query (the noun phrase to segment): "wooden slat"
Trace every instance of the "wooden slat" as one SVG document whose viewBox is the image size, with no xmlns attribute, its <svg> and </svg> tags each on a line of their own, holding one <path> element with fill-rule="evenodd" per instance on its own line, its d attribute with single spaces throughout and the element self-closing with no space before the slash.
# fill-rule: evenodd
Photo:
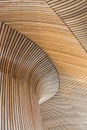
<svg viewBox="0 0 87 130">
<path fill-rule="evenodd" d="M 0 9 L 0 21 L 3 21 L 33 40 L 34 41 L 51 57 L 57 68 L 59 73 L 60 81 L 60 89 L 58 93 L 58 94 L 45 103 L 40 105 L 41 115 L 42 121 L 44 128 L 44 129 L 55 130 L 86 130 L 87 128 L 87 75 L 87 54 L 79 43 L 75 38 L 71 32 L 58 16 L 50 7 L 44 0 L 22 0 L 24 1 L 14 3 L 12 2 L 8 3 L 2 2 L 0 4 L 2 5 Z M 82 32 L 84 32 L 83 28 L 85 28 L 85 23 L 83 20 L 80 27 L 80 25 L 74 28 L 79 28 L 83 30 Z M 74 19 L 72 24 L 76 23 L 76 19 Z M 66 1 L 62 0 L 65 2 L 69 3 L 69 1 Z M 63 1 L 58 2 L 60 3 Z M 82 2 L 84 1 L 79 1 Z M 68 5 L 67 3 L 66 6 Z"/>
<path fill-rule="evenodd" d="M 58 74 L 56 69 L 53 63 L 46 53 L 36 44 L 31 40 L 7 25 L 3 23 L 1 23 L 0 30 L 0 46 L 1 52 L 0 50 L 1 55 L 0 66 L 0 70 L 1 74 L 0 79 L 0 86 L 1 92 L 0 90 L 1 99 L 0 97 L 1 109 L 1 127 L 0 125 L 1 130 L 10 130 L 15 129 L 22 130 L 26 129 L 27 130 L 41 130 L 41 124 L 38 103 L 40 104 L 44 102 L 55 95 L 57 92 L 59 87 L 59 83 Z"/>
<path fill-rule="evenodd" d="M 59 17 L 60 15 L 60 17 L 69 28 L 70 30 L 82 45 L 86 52 L 87 52 L 87 0 L 78 0 L 72 1 L 74 0 L 65 1 L 67 0 L 61 1 L 63 0 L 59 1 L 61 0 L 45 0 L 48 4 L 55 12 L 58 16 Z"/>
</svg>

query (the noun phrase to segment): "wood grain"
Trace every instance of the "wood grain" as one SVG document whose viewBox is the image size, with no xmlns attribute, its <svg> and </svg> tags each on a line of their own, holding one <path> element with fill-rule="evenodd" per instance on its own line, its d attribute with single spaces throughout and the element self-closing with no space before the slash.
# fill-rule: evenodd
<svg viewBox="0 0 87 130">
<path fill-rule="evenodd" d="M 87 53 L 87 0 L 74 0 L 76 1 L 70 0 L 66 1 L 66 0 L 61 1 L 59 0 L 45 0 L 49 5 L 55 12 L 59 17 L 60 15 L 60 17 L 67 26 L 69 27 L 70 31 L 72 31 L 73 34 L 78 40 L 85 50 Z"/>
<path fill-rule="evenodd" d="M 0 11 L 0 21 L 3 21 L 8 24 L 34 41 L 46 52 L 53 61 L 54 62 L 59 73 L 60 83 L 60 89 L 58 93 L 52 98 L 46 102 L 40 105 L 41 116 L 44 129 L 55 130 L 86 130 L 87 128 L 87 54 L 84 50 L 79 42 L 75 38 L 72 33 L 67 27 L 64 23 L 59 17 L 45 1 L 41 0 L 26 0 L 13 2 L 9 0 L 10 2 L 6 1 L 2 1 L 0 2 L 1 6 Z M 85 25 L 83 21 L 82 20 L 80 25 L 85 27 Z M 78 30 L 81 30 L 80 26 L 77 26 Z M 85 42 L 85 38 L 82 33 L 82 36 Z M 62 1 L 59 2 L 62 3 Z M 73 9 L 75 8 L 74 6 Z M 73 23 L 74 25 L 74 20 Z"/>
<path fill-rule="evenodd" d="M 58 90 L 59 84 L 58 74 L 54 65 L 51 60 L 43 50 L 36 44 L 31 40 L 7 25 L 3 23 L 1 23 L 0 30 L 0 47 L 1 51 L 0 70 L 1 75 L 0 77 L 0 81 L 1 103 L 1 130 L 13 130 L 11 129 L 20 130 L 25 130 L 23 129 L 30 130 L 40 130 L 42 129 L 39 110 L 38 103 L 40 104 L 44 102 L 55 95 L 56 94 Z"/>
</svg>

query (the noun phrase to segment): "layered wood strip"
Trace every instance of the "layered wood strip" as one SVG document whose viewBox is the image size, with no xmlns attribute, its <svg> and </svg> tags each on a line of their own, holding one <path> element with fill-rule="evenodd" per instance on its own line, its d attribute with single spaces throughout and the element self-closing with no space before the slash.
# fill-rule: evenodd
<svg viewBox="0 0 87 130">
<path fill-rule="evenodd" d="M 30 21 L 36 22 L 47 23 L 51 24 L 53 23 L 55 24 L 60 23 L 61 20 L 56 17 L 55 18 L 55 14 L 43 0 L 39 0 L 33 1 L 34 0 L 15 2 L 14 1 L 8 2 L 8 0 L 6 2 L 4 1 L 0 1 L 0 21 L 4 21 L 5 23 L 10 21 L 11 22 L 32 22 Z M 53 15 L 54 16 L 54 20 L 53 17 L 50 17 Z"/>
<path fill-rule="evenodd" d="M 27 38 L 22 34 L 21 34 L 13 29 L 7 25 L 2 23 L 1 28 L 1 65 L 0 69 L 2 73 L 7 74 L 13 78 L 17 78 L 19 80 L 24 79 L 27 83 L 28 81 L 30 86 L 31 84 L 35 85 L 36 92 L 41 103 L 47 99 L 45 98 L 49 99 L 49 95 L 50 95 L 51 98 L 58 90 L 59 85 L 58 76 L 56 69 L 54 65 L 51 61 L 49 57 L 46 55 L 44 51 L 32 41 L 28 38 Z M 51 90 L 50 89 L 51 86 L 53 89 L 53 91 Z M 46 93 L 50 92 L 47 95 Z M 43 90 L 43 91 L 40 90 L 44 89 Z M 53 78 L 53 83 L 52 81 Z M 42 89 L 41 87 L 42 85 Z"/>
<path fill-rule="evenodd" d="M 59 93 L 54 97 L 50 100 L 43 104 L 41 104 L 41 112 L 42 122 L 43 122 L 45 126 L 49 128 L 49 130 L 82 130 L 82 129 L 86 130 L 87 128 L 87 95 L 87 83 L 86 83 L 79 81 L 75 78 L 74 77 L 64 73 L 63 71 L 60 76 L 61 81 L 61 87 Z M 44 106 L 44 110 L 43 108 Z"/>
<path fill-rule="evenodd" d="M 69 1 L 63 0 L 64 1 L 60 0 L 62 1 L 58 0 L 45 0 L 49 5 L 55 12 L 59 17 L 60 15 L 60 17 L 69 28 L 70 30 L 82 45 L 87 52 L 87 0 L 67 0 Z"/>
<path fill-rule="evenodd" d="M 39 111 L 38 104 L 38 100 L 40 104 L 47 100 L 56 94 L 58 90 L 59 84 L 58 74 L 55 67 L 53 63 L 46 53 L 36 44 L 31 40 L 7 25 L 1 22 L 0 27 L 0 51 L 1 55 L 0 64 L 0 86 L 1 92 L 0 90 L 1 100 L 1 130 L 13 130 L 11 129 L 20 130 L 25 130 L 23 129 L 29 130 L 27 129 L 34 130 L 41 130 L 40 116 Z"/>
<path fill-rule="evenodd" d="M 46 102 L 40 105 L 40 109 L 42 121 L 45 130 L 86 130 L 87 128 L 87 54 L 79 43 L 75 38 L 71 32 L 59 17 L 47 3 L 43 0 L 23 0 L 19 2 L 19 0 L 16 0 L 16 2 L 9 0 L 3 0 L 1 1 L 0 2 L 0 21 L 4 21 L 11 26 L 22 33 L 29 37 L 45 50 L 45 51 L 52 59 L 56 65 L 60 75 L 60 89 L 54 98 L 52 98 Z M 59 2 L 61 3 L 63 1 L 62 0 Z M 83 23 L 80 25 L 84 26 Z M 30 106 L 25 106 L 28 107 Z"/>
</svg>

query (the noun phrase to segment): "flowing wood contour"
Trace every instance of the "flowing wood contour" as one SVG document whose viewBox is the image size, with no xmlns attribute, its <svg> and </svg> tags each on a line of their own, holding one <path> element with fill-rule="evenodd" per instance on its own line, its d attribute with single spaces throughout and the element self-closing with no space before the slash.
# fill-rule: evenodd
<svg viewBox="0 0 87 130">
<path fill-rule="evenodd" d="M 40 104 L 44 102 L 55 95 L 57 92 L 59 87 L 59 83 L 58 74 L 55 67 L 53 63 L 46 53 L 35 43 L 31 40 L 22 34 L 12 28 L 9 25 L 2 23 L 0 25 L 0 51 L 1 55 L 0 62 L 0 77 L 1 83 L 0 87 L 1 97 L 1 130 L 13 130 L 11 129 L 18 130 L 41 130 L 42 128 L 38 104 Z"/>
</svg>

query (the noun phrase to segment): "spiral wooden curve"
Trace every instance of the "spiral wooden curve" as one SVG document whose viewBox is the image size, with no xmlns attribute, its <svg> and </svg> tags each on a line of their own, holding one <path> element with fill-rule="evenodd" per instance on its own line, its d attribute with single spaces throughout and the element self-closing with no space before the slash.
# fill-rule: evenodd
<svg viewBox="0 0 87 130">
<path fill-rule="evenodd" d="M 38 100 L 40 104 L 44 102 L 55 95 L 57 92 L 59 87 L 59 83 L 58 74 L 54 65 L 46 53 L 36 44 L 31 40 L 7 25 L 1 22 L 0 27 L 0 51 L 1 55 L 0 64 L 0 71 L 1 87 L 0 85 L 1 93 L 1 111 L 2 117 L 1 115 L 2 123 L 2 130 L 6 129 L 8 130 L 8 128 L 11 130 L 13 129 L 20 130 L 24 129 L 29 130 L 27 129 L 41 130 L 39 110 L 38 105 Z M 28 121 L 31 123 L 26 123 L 26 121 Z M 29 103 L 28 107 L 26 105 Z M 32 114 L 31 110 L 32 111 L 34 112 Z M 18 117 L 15 115 L 18 114 Z M 30 117 L 28 117 L 29 115 L 30 113 Z"/>
</svg>

